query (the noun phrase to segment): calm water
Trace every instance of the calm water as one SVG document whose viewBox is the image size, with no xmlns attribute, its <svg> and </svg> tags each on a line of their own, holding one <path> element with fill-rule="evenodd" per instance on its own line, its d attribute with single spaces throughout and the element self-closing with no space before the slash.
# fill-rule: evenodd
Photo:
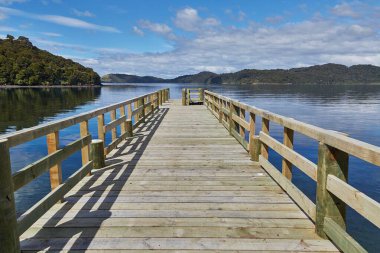
<svg viewBox="0 0 380 253">
<path fill-rule="evenodd" d="M 235 98 L 246 103 L 325 128 L 344 132 L 355 138 L 380 146 L 380 86 L 343 85 L 339 86 L 258 85 L 252 86 L 203 86 L 208 89 Z M 153 91 L 162 87 L 171 87 L 171 98 L 180 98 L 181 87 L 201 87 L 197 85 L 185 85 L 170 84 L 166 85 L 143 85 L 107 86 L 100 88 L 42 89 L 37 88 L 29 89 L 0 89 L 0 133 L 9 132 L 41 123 L 58 119 L 130 98 Z M 380 168 L 373 166 L 354 158 L 350 157 L 349 183 L 378 201 L 380 201 Z M 353 210 L 348 210 L 348 232 L 371 252 L 380 252 L 380 231 L 373 225 L 362 218 Z M 31 142 L 12 148 L 11 152 L 12 162 L 12 170 L 15 171 L 47 154 L 44 137 Z M 44 174 L 36 181 L 16 192 L 16 201 L 18 213 L 22 213 L 42 197 L 50 191 L 48 174 Z M 295 150 L 311 160 L 317 163 L 317 142 L 296 134 L 295 139 Z M 315 183 L 294 168 L 294 182 L 300 188 L 314 201 L 315 197 Z M 80 163 L 80 151 L 63 163 L 63 177 L 66 178 L 74 172 Z M 61 145 L 65 145 L 79 137 L 79 126 L 73 126 L 60 132 Z M 269 132 L 278 140 L 282 140 L 282 128 L 273 124 Z M 270 152 L 270 161 L 279 168 L 282 161 L 276 153 Z M 96 119 L 90 122 L 90 131 L 95 139 L 97 136 Z M 109 143 L 110 136 L 106 136 Z"/>
</svg>

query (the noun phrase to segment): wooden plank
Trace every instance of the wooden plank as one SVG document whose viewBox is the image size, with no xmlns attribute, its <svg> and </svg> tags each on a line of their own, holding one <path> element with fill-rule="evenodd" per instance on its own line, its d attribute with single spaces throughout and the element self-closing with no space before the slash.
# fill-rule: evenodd
<svg viewBox="0 0 380 253">
<path fill-rule="evenodd" d="M 343 252 L 352 253 L 367 253 L 367 251 L 348 234 L 341 226 L 337 224 L 330 218 L 325 218 L 324 225 L 324 231 L 327 235 Z"/>
<path fill-rule="evenodd" d="M 317 180 L 317 165 L 312 162 L 293 150 L 276 140 L 272 137 L 267 134 L 260 132 L 260 138 L 261 142 L 265 143 L 266 145 L 275 151 L 288 161 L 289 161 L 302 171 L 312 179 L 315 181 Z"/>
<path fill-rule="evenodd" d="M 292 239 L 255 239 L 217 238 L 130 238 L 77 238 L 76 240 L 68 241 L 64 238 L 50 239 L 32 239 L 21 241 L 21 247 L 33 250 L 38 250 L 42 248 L 49 248 L 49 250 L 59 250 L 63 249 L 68 250 L 101 249 L 105 250 L 140 249 L 157 249 L 174 250 L 179 249 L 214 250 L 218 251 L 223 250 L 237 250 L 244 251 L 254 249 L 257 251 L 291 249 L 288 251 L 322 251 L 337 252 L 336 248 L 330 243 L 324 240 L 312 239 L 308 240 Z"/>
<path fill-rule="evenodd" d="M 285 177 L 266 159 L 262 156 L 260 155 L 259 159 L 260 163 L 263 167 L 272 177 L 292 198 L 310 218 L 314 221 L 316 220 L 316 205 L 302 192 L 293 184 Z"/>
<path fill-rule="evenodd" d="M 327 178 L 327 184 L 326 186 L 327 190 L 343 201 L 356 211 L 375 225 L 380 229 L 380 203 L 377 202 L 340 179 L 335 176 L 330 174 Z"/>
<path fill-rule="evenodd" d="M 24 237 L 43 238 L 50 239 L 52 234 L 56 238 L 67 238 L 68 235 L 73 234 L 73 238 L 89 238 L 93 237 L 116 238 L 147 238 L 151 237 L 170 238 L 238 238 L 275 239 L 295 239 L 299 238 L 310 239 L 320 239 L 316 235 L 313 229 L 309 228 L 302 229 L 282 228 L 253 228 L 231 227 L 146 227 L 141 227 L 137 226 L 129 227 L 123 227 L 86 228 L 71 227 L 73 228 L 45 228 L 41 230 L 38 228 L 33 228 L 29 230 L 23 235 Z"/>
<path fill-rule="evenodd" d="M 58 163 L 64 160 L 71 155 L 83 147 L 88 146 L 91 142 L 91 137 L 92 136 L 88 135 L 65 146 L 65 147 L 50 154 L 14 173 L 12 177 L 15 191 L 19 189 L 23 186 L 29 183 L 41 175 L 48 170 L 53 166 Z"/>
<path fill-rule="evenodd" d="M 92 167 L 92 161 L 83 166 L 66 180 L 65 182 L 57 187 L 20 216 L 17 220 L 18 224 L 18 235 L 21 235 L 36 221 L 48 210 L 56 203 L 76 184 L 91 171 Z"/>
</svg>

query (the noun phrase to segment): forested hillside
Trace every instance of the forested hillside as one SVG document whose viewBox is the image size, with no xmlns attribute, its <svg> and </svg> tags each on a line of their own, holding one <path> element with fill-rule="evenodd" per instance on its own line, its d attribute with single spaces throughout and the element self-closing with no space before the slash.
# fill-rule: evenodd
<svg viewBox="0 0 380 253">
<path fill-rule="evenodd" d="M 30 42 L 28 38 L 21 36 L 17 39 L 10 35 L 8 35 L 6 39 L 0 40 L 0 85 L 26 85 L 30 86 L 39 85 L 100 85 L 100 76 L 90 68 L 87 68 L 71 60 L 58 56 L 52 54 L 46 51 L 38 49 Z"/>
</svg>

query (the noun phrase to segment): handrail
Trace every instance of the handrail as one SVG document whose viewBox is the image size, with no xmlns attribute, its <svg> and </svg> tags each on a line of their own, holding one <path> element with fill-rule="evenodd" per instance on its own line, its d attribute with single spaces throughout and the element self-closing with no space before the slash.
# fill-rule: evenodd
<svg viewBox="0 0 380 253">
<path fill-rule="evenodd" d="M 90 156 L 90 146 L 92 139 L 89 129 L 89 120 L 98 117 L 98 138 L 104 142 L 107 131 L 112 131 L 112 142 L 104 148 L 104 155 L 109 154 L 120 143 L 126 138 L 131 136 L 132 131 L 150 115 L 154 113 L 163 103 L 169 99 L 169 88 L 156 91 L 117 103 L 73 116 L 32 127 L 0 136 L 0 252 L 20 252 L 19 236 L 23 233 L 37 220 L 78 183 L 81 179 L 90 174 L 93 167 L 93 162 Z M 14 192 L 39 177 L 46 171 L 50 171 L 50 183 L 53 190 L 17 219 L 14 197 Z M 46 135 L 48 150 L 48 155 L 43 157 L 19 170 L 12 175 L 10 159 L 10 148 L 33 140 Z M 82 158 L 82 166 L 66 180 L 62 183 L 62 176 L 61 163 L 78 150 L 81 150 Z M 64 147 L 59 147 L 59 131 L 79 123 L 80 125 L 80 138 L 68 144 Z M 110 113 L 111 121 L 105 124 L 105 113 Z M 116 128 L 120 126 L 121 133 L 118 137 Z M 121 117 L 116 118 L 118 109 Z M 132 126 L 132 116 L 135 120 Z M 128 110 L 125 110 L 126 105 Z"/>
<path fill-rule="evenodd" d="M 347 204 L 361 215 L 380 229 L 380 203 L 370 198 L 347 183 L 348 171 L 348 160 L 350 155 L 380 167 L 380 147 L 354 139 L 336 131 L 328 130 L 270 112 L 206 90 L 205 95 L 205 105 L 212 113 L 249 152 L 252 160 L 258 162 L 279 185 L 287 192 L 306 214 L 314 221 L 317 234 L 324 238 L 329 238 L 344 252 L 367 252 L 346 231 L 345 209 Z M 299 133 L 319 142 L 318 155 L 318 164 L 315 164 L 293 150 L 294 132 Z M 292 166 L 296 166 L 304 173 L 317 182 L 317 191 L 315 204 L 300 190 L 292 182 Z M 283 144 L 270 136 L 269 129 L 270 122 L 276 123 L 284 127 Z M 282 173 L 269 162 L 269 147 L 282 157 Z M 256 136 L 256 116 L 261 117 L 262 123 L 262 130 Z M 247 131 L 249 138 L 247 143 L 245 137 Z M 249 121 L 246 120 L 246 112 L 249 116 Z"/>
</svg>

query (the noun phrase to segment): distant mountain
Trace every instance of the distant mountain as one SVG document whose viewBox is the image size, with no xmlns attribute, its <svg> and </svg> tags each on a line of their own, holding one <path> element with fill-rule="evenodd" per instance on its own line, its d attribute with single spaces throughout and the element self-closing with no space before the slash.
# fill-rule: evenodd
<svg viewBox="0 0 380 253">
<path fill-rule="evenodd" d="M 39 49 L 32 44 L 28 38 L 21 36 L 17 39 L 10 35 L 8 35 L 6 39 L 0 39 L 0 85 L 26 85 L 30 86 L 37 85 L 100 85 L 100 76 L 90 68 L 86 68 L 80 64 L 68 59 L 54 55 L 46 51 Z"/>
<path fill-rule="evenodd" d="M 165 79 L 153 77 L 151 76 L 140 76 L 124 74 L 108 74 L 103 76 L 102 76 L 101 80 L 105 83 L 158 83 L 165 82 Z"/>
<path fill-rule="evenodd" d="M 112 74 L 102 77 L 102 82 L 133 83 L 197 83 L 220 84 L 246 84 L 269 83 L 313 84 L 361 84 L 380 83 L 380 67 L 371 65 L 354 65 L 350 67 L 344 65 L 328 63 L 330 64 L 318 65 L 308 67 L 285 69 L 259 70 L 255 69 L 247 69 L 232 73 L 217 74 L 210 72 L 201 72 L 197 74 L 180 76 L 172 79 L 164 79 L 153 77 L 143 77 L 118 74 Z M 132 77 L 134 78 L 123 78 L 123 76 Z M 115 75 L 119 78 L 114 78 Z"/>
</svg>

